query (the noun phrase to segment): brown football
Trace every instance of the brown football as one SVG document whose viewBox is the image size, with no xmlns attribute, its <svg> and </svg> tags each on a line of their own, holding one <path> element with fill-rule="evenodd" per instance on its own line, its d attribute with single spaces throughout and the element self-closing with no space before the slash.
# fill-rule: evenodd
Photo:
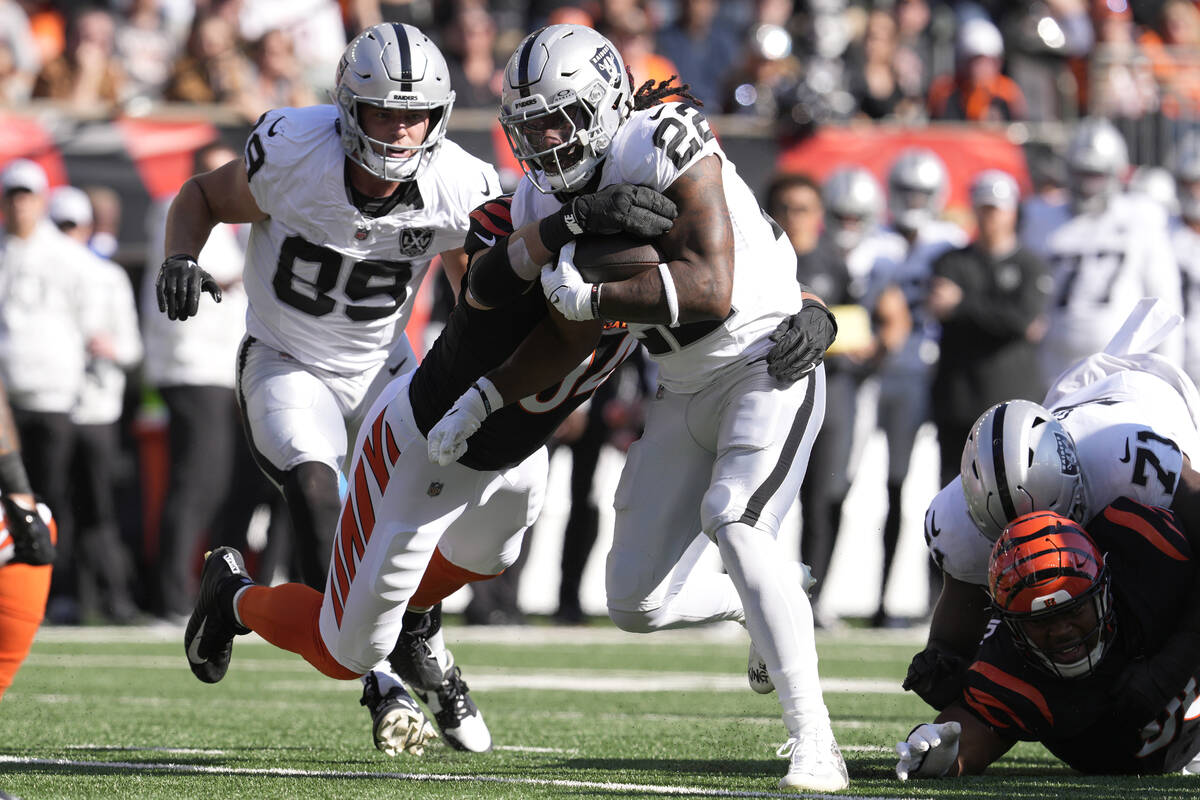
<svg viewBox="0 0 1200 800">
<path fill-rule="evenodd" d="M 653 268 L 665 260 L 653 240 L 635 238 L 622 234 L 606 235 L 585 235 L 577 238 L 574 263 L 587 283 L 600 283 L 621 281 Z"/>
</svg>

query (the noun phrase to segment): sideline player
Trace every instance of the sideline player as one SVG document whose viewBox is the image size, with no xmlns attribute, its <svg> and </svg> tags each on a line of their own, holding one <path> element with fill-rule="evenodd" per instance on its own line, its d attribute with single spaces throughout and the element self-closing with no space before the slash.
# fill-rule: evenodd
<svg viewBox="0 0 1200 800">
<path fill-rule="evenodd" d="M 933 723 L 920 724 L 895 748 L 900 758 L 895 771 L 900 779 L 978 774 L 1020 740 L 1040 742 L 1052 753 L 1083 774 L 1200 774 L 1200 720 L 1191 709 L 1200 695 L 1200 600 L 1198 596 L 1197 534 L 1179 526 L 1170 512 L 1120 497 L 1089 522 L 1086 530 L 1067 518 L 1046 510 L 1023 515 L 1002 533 L 989 559 L 988 590 L 1003 622 L 987 636 L 967 673 L 963 690 Z"/>
<path fill-rule="evenodd" d="M 504 72 L 501 122 L 526 175 L 513 196 L 512 215 L 517 234 L 476 259 L 469 276 L 470 300 L 487 307 L 501 306 L 537 277 L 559 315 L 594 326 L 600 318 L 625 322 L 658 364 L 660 388 L 649 409 L 644 435 L 631 449 L 615 496 L 616 528 L 607 563 L 606 585 L 610 617 L 624 630 L 643 632 L 728 619 L 744 621 L 780 696 L 788 739 L 778 754 L 791 760 L 780 787 L 828 791 L 845 789 L 849 782 L 820 690 L 811 607 L 775 538 L 780 522 L 798 493 L 810 450 L 824 414 L 824 369 L 812 369 L 793 385 L 776 379 L 766 361 L 777 326 L 790 327 L 789 310 L 804 305 L 795 335 L 823 353 L 834 336 L 831 315 L 818 300 L 804 297 L 795 277 L 796 257 L 782 230 L 765 217 L 695 106 L 674 102 L 638 107 L 623 62 L 610 42 L 587 27 L 555 24 L 525 37 Z M 573 242 L 590 210 L 587 192 L 628 181 L 662 191 L 678 207 L 678 218 L 659 244 L 670 261 L 624 282 L 586 284 L 572 263 Z M 450 464 L 491 411 L 545 383 L 537 358 L 527 358 L 475 383 L 430 433 L 430 456 Z M 691 571 L 708 540 L 716 541 L 728 575 L 714 576 Z"/>
<path fill-rule="evenodd" d="M 4 385 L 0 381 L 0 508 L 3 512 L 0 534 L 0 698 L 6 692 L 28 653 L 45 611 L 55 553 L 56 526 L 47 507 L 35 500 L 22 460 L 17 432 Z"/>
<path fill-rule="evenodd" d="M 1200 530 L 1200 476 L 1191 465 L 1200 454 L 1200 396 L 1189 378 L 1165 358 L 1151 352 L 1178 323 L 1178 315 L 1167 315 L 1154 299 L 1142 300 L 1104 351 L 1082 361 L 1059 378 L 1041 405 L 1019 399 L 999 404 L 980 416 L 964 449 L 961 474 L 935 496 L 925 516 L 925 534 L 932 556 L 944 572 L 945 581 L 932 618 L 927 648 L 914 657 L 904 684 L 936 708 L 942 708 L 957 695 L 966 666 L 974 654 L 992 613 L 984 590 L 989 548 L 1009 521 L 1022 513 L 1048 509 L 1084 524 L 1114 499 L 1125 495 L 1149 506 L 1171 507 L 1185 528 Z"/>
</svg>

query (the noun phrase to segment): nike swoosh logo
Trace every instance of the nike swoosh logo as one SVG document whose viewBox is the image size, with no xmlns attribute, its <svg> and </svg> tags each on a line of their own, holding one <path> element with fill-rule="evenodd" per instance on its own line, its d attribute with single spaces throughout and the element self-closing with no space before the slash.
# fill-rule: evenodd
<svg viewBox="0 0 1200 800">
<path fill-rule="evenodd" d="M 280 121 L 282 121 L 283 117 L 280 117 L 275 120 L 272 123 L 269 127 L 267 133 L 269 137 L 273 137 L 276 133 L 276 128 Z"/>
<path fill-rule="evenodd" d="M 479 240 L 489 247 L 494 246 L 496 241 L 496 236 L 486 237 L 480 233 L 476 233 Z"/>
<path fill-rule="evenodd" d="M 1131 458 L 1129 441 L 1130 440 L 1126 439 L 1124 456 L 1118 460 L 1123 463 L 1129 463 Z"/>
<path fill-rule="evenodd" d="M 650 120 L 657 120 L 662 114 L 665 109 L 665 106 L 662 106 L 649 117 Z"/>
<path fill-rule="evenodd" d="M 406 364 L 408 359 L 406 356 L 404 359 L 393 367 L 387 367 L 389 374 L 394 375 L 398 372 L 398 370 Z"/>
<path fill-rule="evenodd" d="M 486 175 L 483 175 L 483 193 L 486 195 L 490 195 L 492 192 L 489 182 Z"/>
<path fill-rule="evenodd" d="M 207 618 L 205 618 L 197 630 L 192 642 L 187 651 L 187 655 L 190 662 L 197 665 L 205 664 L 208 660 L 199 654 L 199 647 L 207 622 Z"/>
</svg>

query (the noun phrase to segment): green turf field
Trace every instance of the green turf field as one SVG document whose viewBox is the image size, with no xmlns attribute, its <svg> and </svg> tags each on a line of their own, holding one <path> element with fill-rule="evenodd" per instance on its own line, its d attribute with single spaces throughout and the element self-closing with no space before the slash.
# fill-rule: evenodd
<svg viewBox="0 0 1200 800">
<path fill-rule="evenodd" d="M 296 657 L 247 636 L 236 641 L 230 674 L 217 686 L 198 683 L 187 667 L 178 629 L 45 628 L 0 708 L 0 787 L 27 800 L 102 798 L 157 798 L 209 800 L 228 798 L 514 798 L 795 797 L 775 789 L 787 763 L 773 754 L 785 738 L 775 696 L 756 696 L 745 685 L 745 636 L 738 629 L 636 636 L 605 627 L 562 629 L 534 625 L 520 629 L 447 628 L 447 637 L 494 735 L 496 751 L 482 755 L 460 754 L 437 742 L 421 757 L 387 758 L 371 745 L 368 713 L 358 705 L 360 683 L 329 681 Z M 819 638 L 822 677 L 837 736 L 849 765 L 851 788 L 840 796 L 907 798 L 1200 798 L 1200 777 L 1086 778 L 1072 773 L 1038 746 L 1020 745 L 982 778 L 901 783 L 895 779 L 892 746 L 930 712 L 918 699 L 896 688 L 921 633 L 859 631 Z"/>
</svg>

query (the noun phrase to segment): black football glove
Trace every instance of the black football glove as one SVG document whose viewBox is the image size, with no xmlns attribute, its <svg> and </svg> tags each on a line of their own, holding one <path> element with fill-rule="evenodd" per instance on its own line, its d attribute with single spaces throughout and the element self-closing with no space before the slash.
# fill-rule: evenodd
<svg viewBox="0 0 1200 800">
<path fill-rule="evenodd" d="M 781 322 L 769 337 L 775 344 L 767 354 L 768 374 L 782 382 L 790 385 L 808 374 L 822 361 L 824 353 L 836 338 L 837 326 L 834 316 L 822 303 L 806 298 L 800 311 Z"/>
<path fill-rule="evenodd" d="M 217 303 L 222 300 L 222 292 L 216 280 L 198 265 L 192 257 L 185 255 L 173 255 L 166 259 L 160 268 L 156 283 L 159 310 L 166 313 L 171 320 L 184 320 L 197 314 L 199 301 L 201 293 L 207 291 Z"/>
<path fill-rule="evenodd" d="M 17 504 L 8 496 L 0 496 L 0 503 L 3 507 L 7 529 L 14 541 L 14 551 L 12 563 L 20 563 L 38 566 L 53 563 L 56 554 L 50 530 L 36 510 L 28 510 Z"/>
<path fill-rule="evenodd" d="M 1162 714 L 1171 700 L 1182 693 L 1186 684 L 1200 669 L 1200 634 L 1182 631 L 1172 635 L 1161 650 L 1148 658 L 1131 662 L 1115 680 L 1110 690 L 1114 713 L 1121 720 L 1139 728 Z"/>
<path fill-rule="evenodd" d="M 664 195 L 648 187 L 630 184 L 613 184 L 592 194 L 579 196 L 572 201 L 570 210 L 581 233 L 607 234 L 624 233 L 643 238 L 654 238 L 669 231 L 678 213 L 675 203 Z"/>
<path fill-rule="evenodd" d="M 965 675 L 968 664 L 965 659 L 955 654 L 933 647 L 929 647 L 915 655 L 911 662 L 902 686 L 904 690 L 914 692 L 932 707 L 939 710 L 944 709 L 960 697 L 965 683 Z"/>
</svg>

